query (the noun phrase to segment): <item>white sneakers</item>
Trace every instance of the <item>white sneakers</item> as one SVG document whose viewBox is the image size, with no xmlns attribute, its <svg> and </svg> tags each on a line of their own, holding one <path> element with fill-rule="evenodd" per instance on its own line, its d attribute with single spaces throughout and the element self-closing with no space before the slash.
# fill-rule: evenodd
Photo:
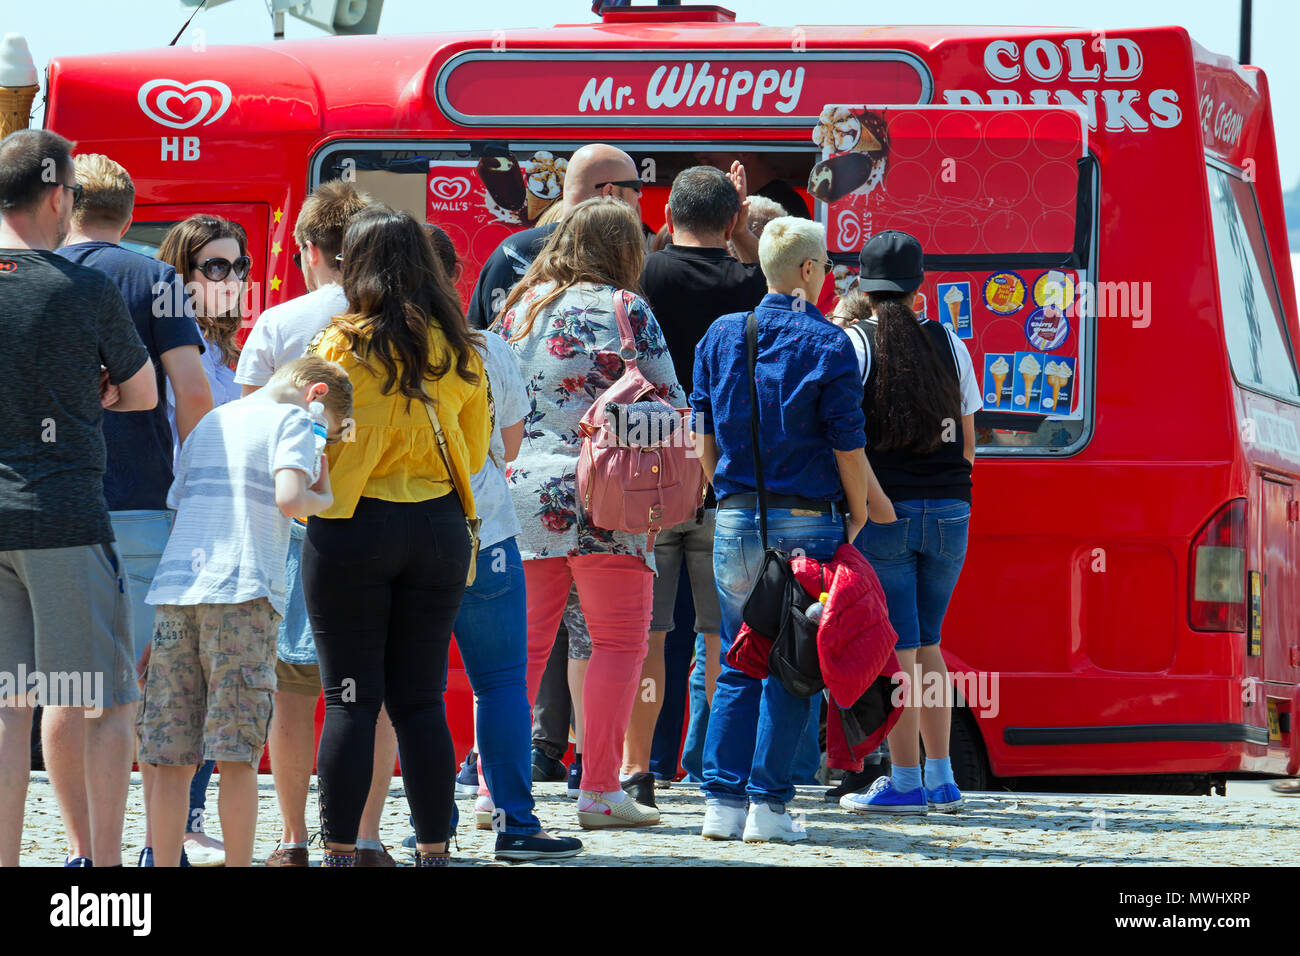
<svg viewBox="0 0 1300 956">
<path fill-rule="evenodd" d="M 476 829 L 481 830 L 492 830 L 495 807 L 490 795 L 480 795 L 476 797 L 475 807 Z"/>
<path fill-rule="evenodd" d="M 775 812 L 765 803 L 752 803 L 749 809 L 743 832 L 743 840 L 747 843 L 769 842 L 778 843 L 793 843 L 807 840 L 808 836 L 806 829 L 801 822 L 795 821 L 787 811 Z"/>
<path fill-rule="evenodd" d="M 704 838 L 719 840 L 740 840 L 746 824 L 746 811 L 744 807 L 737 807 L 709 800 L 706 805 L 705 818 L 701 833 Z"/>
<path fill-rule="evenodd" d="M 807 832 L 802 823 L 793 819 L 788 811 L 775 812 L 767 804 L 755 803 L 748 808 L 732 806 L 710 800 L 706 805 L 705 818 L 701 833 L 704 838 L 719 840 L 743 840 L 748 843 L 769 842 L 792 843 L 808 840 Z"/>
</svg>

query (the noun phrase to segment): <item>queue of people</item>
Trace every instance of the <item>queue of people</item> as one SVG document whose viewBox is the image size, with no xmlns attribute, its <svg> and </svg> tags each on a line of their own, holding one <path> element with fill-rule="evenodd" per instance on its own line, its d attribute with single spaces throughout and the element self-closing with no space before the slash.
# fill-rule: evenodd
<svg viewBox="0 0 1300 956">
<path fill-rule="evenodd" d="M 753 677 L 735 657 L 746 603 L 769 547 L 823 561 L 854 544 L 880 576 L 903 674 L 942 674 L 941 623 L 965 556 L 978 391 L 964 344 L 912 310 L 923 275 L 921 246 L 904 233 L 882 232 L 863 247 L 861 291 L 842 298 L 831 322 L 814 305 L 831 270 L 823 227 L 780 202 L 788 185 L 764 175 L 766 199 L 749 197 L 748 168 L 738 160 L 688 168 L 675 177 L 665 212 L 668 233 L 647 250 L 637 166 L 622 149 L 594 143 L 572 154 L 554 221 L 509 237 L 487 262 L 465 307 L 455 289 L 464 267 L 448 234 L 339 181 L 321 184 L 303 203 L 293 233 L 308 294 L 265 311 L 239 347 L 244 283 L 255 265 L 240 226 L 218 216 L 196 215 L 172 227 L 154 259 L 122 247 L 134 201 L 129 173 L 106 156 L 79 156 L 54 132 L 26 130 L 0 141 L 0 262 L 0 317 L 13 343 L 0 360 L 0 669 L 101 674 L 93 712 L 51 700 L 42 723 L 46 759 L 68 835 L 68 866 L 117 866 L 131 763 L 143 770 L 147 831 L 138 866 L 250 865 L 257 819 L 256 768 L 268 743 L 282 823 L 268 866 L 310 865 L 307 801 L 315 756 L 324 866 L 396 866 L 378 828 L 399 754 L 417 867 L 448 865 L 463 793 L 501 860 L 559 860 L 582 852 L 581 840 L 545 833 L 536 815 L 533 782 L 568 778 L 580 828 L 656 826 L 654 739 L 669 684 L 694 683 L 684 765 L 703 785 L 705 838 L 788 843 L 808 838 L 787 807 L 818 767 L 823 697 L 793 694 L 777 676 Z M 685 428 L 709 482 L 692 519 L 648 531 L 597 527 L 579 493 L 589 408 L 632 367 L 646 380 L 642 405 L 691 409 Z M 947 754 L 949 712 L 909 701 L 889 736 L 892 772 L 878 779 L 851 758 L 835 798 L 858 813 L 956 812 L 963 804 Z M 22 697 L 0 706 L 0 866 L 18 863 L 33 711 Z M 475 744 L 458 771 L 443 699 L 453 638 L 475 695 Z M 694 603 L 695 668 L 665 651 L 684 570 Z M 216 762 L 222 842 L 203 832 L 205 793 Z M 323 690 L 326 722 L 313 756 L 313 710 Z M 577 757 L 564 768 L 571 712 Z"/>
</svg>

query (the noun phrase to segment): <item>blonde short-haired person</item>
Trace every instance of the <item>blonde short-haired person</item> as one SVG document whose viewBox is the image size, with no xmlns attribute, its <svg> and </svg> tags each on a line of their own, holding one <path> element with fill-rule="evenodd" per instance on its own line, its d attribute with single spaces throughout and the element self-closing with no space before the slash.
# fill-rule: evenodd
<svg viewBox="0 0 1300 956">
<path fill-rule="evenodd" d="M 868 520 L 893 521 L 893 510 L 866 462 L 860 378 L 854 351 L 845 333 L 823 317 L 814 304 L 830 269 L 823 226 L 808 220 L 782 216 L 768 223 L 759 242 L 759 257 L 770 290 L 754 311 L 757 324 L 755 374 L 769 545 L 791 553 L 797 547 L 814 559 L 829 559 L 842 542 L 852 541 Z M 716 686 L 704 748 L 705 838 L 795 843 L 808 837 L 784 808 L 794 795 L 790 769 L 810 715 L 807 702 L 791 695 L 775 677 L 753 679 L 724 661 Z M 735 640 L 741 623 L 741 609 L 759 566 L 752 556 L 761 554 L 746 338 L 747 312 L 719 317 L 697 346 L 691 400 L 695 438 L 719 500 L 713 566 L 720 600 L 724 644 Z"/>
</svg>

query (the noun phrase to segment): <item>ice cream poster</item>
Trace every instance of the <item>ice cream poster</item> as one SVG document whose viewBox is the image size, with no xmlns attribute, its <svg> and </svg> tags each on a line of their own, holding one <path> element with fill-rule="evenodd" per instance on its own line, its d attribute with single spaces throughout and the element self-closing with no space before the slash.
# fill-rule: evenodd
<svg viewBox="0 0 1300 956">
<path fill-rule="evenodd" d="M 955 332 L 961 339 L 971 339 L 973 335 L 970 289 L 969 282 L 939 282 L 936 287 L 936 295 L 939 302 L 940 321 Z"/>
<path fill-rule="evenodd" d="M 1013 359 L 1011 372 L 1013 385 L 1012 402 L 1009 411 L 1039 413 L 1044 381 L 1044 368 L 1050 358 L 1043 353 L 1015 352 Z"/>
<path fill-rule="evenodd" d="M 1015 359 L 1014 353 L 994 353 L 985 355 L 982 392 L 983 396 L 983 409 L 990 411 L 1012 411 L 1012 400 L 1013 384 L 1010 373 Z"/>
<path fill-rule="evenodd" d="M 488 147 L 479 160 L 430 162 L 426 184 L 426 220 L 445 229 L 465 263 L 467 276 L 477 275 L 500 242 L 512 233 L 535 224 L 537 219 L 561 197 L 567 161 L 547 151 L 539 151 L 520 161 L 503 148 Z M 473 291 L 471 286 L 460 290 L 464 299 Z"/>
<path fill-rule="evenodd" d="M 1076 358 L 1053 358 L 1049 355 L 1043 366 L 1043 379 L 1040 396 L 1039 409 L 1044 415 L 1067 415 L 1071 409 L 1076 365 Z"/>
</svg>

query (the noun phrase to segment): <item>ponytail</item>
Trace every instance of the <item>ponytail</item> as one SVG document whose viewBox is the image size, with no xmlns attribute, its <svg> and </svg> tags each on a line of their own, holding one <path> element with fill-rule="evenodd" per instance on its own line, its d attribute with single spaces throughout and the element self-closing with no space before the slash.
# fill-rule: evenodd
<svg viewBox="0 0 1300 956">
<path fill-rule="evenodd" d="M 869 299 L 878 323 L 872 360 L 875 371 L 875 404 L 880 416 L 873 448 L 882 451 L 896 450 L 925 454 L 931 453 L 942 443 L 944 431 L 950 429 L 949 422 L 960 423 L 961 405 L 957 376 L 946 358 L 938 351 L 907 303 L 912 294 L 870 293 Z"/>
</svg>

